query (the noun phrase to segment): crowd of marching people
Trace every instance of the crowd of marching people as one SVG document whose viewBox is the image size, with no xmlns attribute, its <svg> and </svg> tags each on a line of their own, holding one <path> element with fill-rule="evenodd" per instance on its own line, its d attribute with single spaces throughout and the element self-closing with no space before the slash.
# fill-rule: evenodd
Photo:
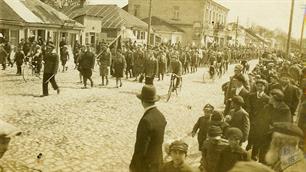
<svg viewBox="0 0 306 172">
<path fill-rule="evenodd" d="M 166 172 L 182 171 L 187 172 L 195 170 L 185 163 L 189 146 L 182 140 L 178 140 L 172 143 L 166 151 L 172 157 L 172 161 L 162 164 L 162 147 L 165 129 L 167 122 L 163 115 L 157 108 L 155 104 L 160 98 L 156 93 L 153 79 L 164 80 L 165 73 L 173 73 L 179 76 L 196 72 L 199 66 L 208 66 L 210 78 L 223 75 L 228 69 L 228 64 L 237 63 L 234 69 L 234 74 L 221 88 L 224 92 L 224 109 L 217 109 L 210 104 L 206 104 L 203 108 L 203 114 L 194 125 L 190 134 L 193 138 L 197 134 L 199 150 L 202 154 L 198 170 L 202 172 L 243 172 L 247 171 L 262 172 L 291 172 L 295 171 L 300 172 L 306 169 L 306 163 L 304 157 L 302 143 L 305 137 L 306 125 L 305 95 L 303 91 L 306 82 L 304 78 L 306 71 L 304 67 L 301 54 L 285 57 L 281 53 L 257 48 L 241 47 L 230 47 L 222 48 L 214 46 L 208 48 L 184 47 L 179 44 L 172 45 L 164 44 L 153 47 L 142 46 L 130 43 L 114 48 L 103 42 L 98 44 L 94 51 L 90 44 L 82 45 L 77 41 L 72 49 L 75 69 L 79 71 L 80 81 L 87 89 L 87 80 L 91 81 L 89 86 L 94 87 L 94 82 L 92 78 L 94 66 L 98 65 L 101 78 L 101 86 L 108 85 L 110 75 L 115 78 L 117 88 L 123 87 L 122 78 L 132 78 L 137 82 L 146 82 L 141 92 L 137 97 L 141 100 L 145 112 L 138 125 L 135 148 L 130 167 L 130 171 L 135 172 L 159 171 Z M 55 52 L 56 46 L 50 41 L 44 41 L 40 38 L 36 41 L 32 36 L 27 40 L 21 40 L 18 46 L 12 50 L 9 44 L 1 36 L 0 61 L 4 71 L 8 63 L 11 67 L 16 63 L 18 76 L 22 74 L 21 66 L 29 62 L 33 67 L 33 72 L 39 76 L 43 66 L 43 96 L 48 96 L 48 82 L 59 93 L 59 87 L 55 80 L 55 76 L 59 69 L 60 61 L 62 66 L 61 71 L 64 72 L 68 70 L 67 62 L 70 58 L 65 38 L 59 43 L 59 53 Z M 252 70 L 248 64 L 249 59 L 259 59 L 258 63 Z M 10 58 L 13 52 L 14 58 Z"/>
<path fill-rule="evenodd" d="M 194 169 L 186 163 L 188 151 L 188 144 L 182 140 L 176 140 L 167 147 L 166 151 L 173 160 L 163 164 L 162 157 L 162 148 L 164 131 L 167 124 L 163 115 L 156 107 L 155 102 L 159 100 L 154 85 L 150 84 L 145 85 L 138 97 L 141 101 L 144 108 L 145 112 L 139 123 L 136 136 L 135 148 L 129 170 L 133 172 L 148 171 L 177 172 L 190 172 L 194 171 L 209 172 L 243 172 L 247 171 L 256 172 L 303 172 L 306 168 L 305 149 L 304 145 L 306 128 L 305 93 L 301 90 L 305 88 L 305 71 L 301 55 L 284 58 L 274 52 L 265 51 L 259 58 L 259 62 L 253 70 L 246 74 L 243 60 L 242 62 L 234 67 L 234 75 L 230 77 L 230 80 L 222 86 L 224 93 L 225 109 L 216 109 L 210 104 L 206 104 L 203 109 L 203 116 L 198 119 L 193 128 L 190 134 L 193 137 L 197 134 L 199 150 L 202 154 L 199 169 Z"/>
</svg>

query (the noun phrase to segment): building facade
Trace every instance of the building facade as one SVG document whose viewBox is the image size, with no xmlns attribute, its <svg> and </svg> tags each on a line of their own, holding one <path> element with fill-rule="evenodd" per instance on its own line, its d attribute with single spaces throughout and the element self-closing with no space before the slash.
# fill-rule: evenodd
<svg viewBox="0 0 306 172">
<path fill-rule="evenodd" d="M 209 40 L 208 37 L 212 37 L 214 42 L 223 42 L 219 40 L 225 40 L 225 35 L 224 35 L 222 26 L 226 24 L 226 20 L 229 9 L 211 0 L 152 0 L 152 16 L 157 17 L 178 28 L 184 31 L 184 34 L 182 42 L 184 44 L 197 44 L 206 45 Z M 133 15 L 141 19 L 147 18 L 149 9 L 149 0 L 129 0 L 128 8 L 128 12 Z"/>
<path fill-rule="evenodd" d="M 82 44 L 86 44 L 88 43 L 95 47 L 99 42 L 105 42 L 110 43 L 120 38 L 121 38 L 121 41 L 127 41 L 134 42 L 137 44 L 146 44 L 147 38 L 147 31 L 148 25 L 144 22 L 138 18 L 132 15 L 115 5 L 86 5 L 77 6 L 64 10 L 64 13 L 68 15 L 71 18 L 81 23 L 85 26 L 84 32 L 82 32 L 81 41 Z"/>
<path fill-rule="evenodd" d="M 75 41 L 82 30 L 84 26 L 69 18 L 63 14 L 46 4 L 38 0 L 0 0 L 0 33 L 9 41 L 11 45 L 17 46 L 21 39 L 26 39 L 30 36 L 35 36 L 35 41 L 39 37 L 45 40 L 51 40 L 58 47 L 60 41 L 64 36 L 69 45 L 73 45 L 74 41 Z"/>
</svg>

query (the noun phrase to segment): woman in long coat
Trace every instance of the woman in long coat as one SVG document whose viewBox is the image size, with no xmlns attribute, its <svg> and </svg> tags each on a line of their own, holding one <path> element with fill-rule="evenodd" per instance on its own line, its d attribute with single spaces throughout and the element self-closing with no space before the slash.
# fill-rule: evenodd
<svg viewBox="0 0 306 172">
<path fill-rule="evenodd" d="M 118 84 L 120 81 L 120 87 L 122 87 L 122 83 L 121 79 L 123 76 L 124 72 L 126 68 L 126 62 L 125 58 L 122 54 L 120 49 L 119 48 L 115 54 L 113 61 L 113 65 L 112 65 L 114 73 L 113 74 L 114 77 L 116 77 L 116 86 L 118 89 Z"/>
</svg>

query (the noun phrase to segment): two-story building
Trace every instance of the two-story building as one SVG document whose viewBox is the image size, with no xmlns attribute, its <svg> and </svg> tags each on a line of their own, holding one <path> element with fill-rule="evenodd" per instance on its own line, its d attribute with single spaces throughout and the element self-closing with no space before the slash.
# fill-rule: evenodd
<svg viewBox="0 0 306 172">
<path fill-rule="evenodd" d="M 189 44 L 206 45 L 208 41 L 208 37 L 212 37 L 214 41 L 220 43 L 224 42 L 226 35 L 222 32 L 224 27 L 229 9 L 211 0 L 152 0 L 152 16 L 159 18 L 168 23 L 181 30 L 183 34 L 182 43 L 185 44 Z M 151 0 L 129 0 L 128 8 L 128 12 L 133 15 L 141 19 L 148 18 L 149 4 Z"/>
</svg>

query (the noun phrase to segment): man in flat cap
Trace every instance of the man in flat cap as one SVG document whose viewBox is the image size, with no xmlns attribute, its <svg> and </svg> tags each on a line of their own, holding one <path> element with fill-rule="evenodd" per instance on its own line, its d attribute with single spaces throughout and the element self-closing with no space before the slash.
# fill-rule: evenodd
<svg viewBox="0 0 306 172">
<path fill-rule="evenodd" d="M 266 80 L 260 79 L 255 82 L 256 90 L 256 92 L 250 93 L 249 97 L 248 98 L 247 107 L 249 115 L 250 123 L 250 130 L 248 142 L 247 150 L 252 148 L 252 159 L 256 161 L 259 150 L 261 143 L 262 136 L 263 130 L 264 127 L 261 125 L 268 123 L 263 121 L 266 118 L 261 115 L 265 115 L 263 110 L 266 104 L 268 104 L 269 100 L 269 96 L 264 92 L 267 84 Z"/>
<path fill-rule="evenodd" d="M 172 159 L 172 161 L 168 162 L 162 166 L 161 172 L 174 172 L 172 171 L 179 172 L 193 172 L 192 168 L 187 164 L 186 164 L 185 160 L 187 156 L 188 148 L 188 144 L 185 143 L 185 142 L 178 140 L 179 141 L 174 141 L 169 147 L 169 153 Z"/>
<path fill-rule="evenodd" d="M 48 83 L 50 82 L 53 88 L 53 89 L 57 91 L 57 94 L 61 93 L 60 92 L 59 88 L 55 80 L 55 76 L 58 70 L 59 64 L 59 56 L 55 53 L 54 49 L 55 47 L 53 43 L 54 42 L 49 42 L 49 45 L 48 43 L 46 53 L 45 55 L 43 61 L 44 59 L 44 66 L 43 81 L 42 85 L 43 89 L 43 95 L 40 97 L 48 96 Z"/>
<path fill-rule="evenodd" d="M 270 145 L 269 149 L 266 155 L 266 160 L 267 164 L 271 166 L 272 169 L 276 172 L 304 172 L 306 168 L 306 161 L 304 157 L 303 152 L 299 147 L 299 145 L 304 136 L 300 128 L 292 123 L 284 122 L 276 123 L 273 125 L 272 134 Z"/>
<path fill-rule="evenodd" d="M 156 88 L 152 85 L 144 85 L 142 89 L 141 94 L 136 95 L 141 101 L 144 108 L 144 114 L 139 123 L 137 128 L 136 141 L 133 156 L 129 168 L 131 172 L 157 172 L 160 170 L 163 160 L 162 146 L 164 139 L 164 133 L 167 122 L 164 116 L 157 108 L 155 104 L 160 98 L 160 96 L 156 95 Z"/>
<path fill-rule="evenodd" d="M 271 96 L 267 105 L 265 106 L 264 111 L 264 116 L 270 118 L 270 124 L 272 124 L 276 122 L 292 122 L 290 109 L 289 109 L 288 105 L 284 102 L 284 93 L 279 89 L 273 89 L 270 93 Z"/>
</svg>

